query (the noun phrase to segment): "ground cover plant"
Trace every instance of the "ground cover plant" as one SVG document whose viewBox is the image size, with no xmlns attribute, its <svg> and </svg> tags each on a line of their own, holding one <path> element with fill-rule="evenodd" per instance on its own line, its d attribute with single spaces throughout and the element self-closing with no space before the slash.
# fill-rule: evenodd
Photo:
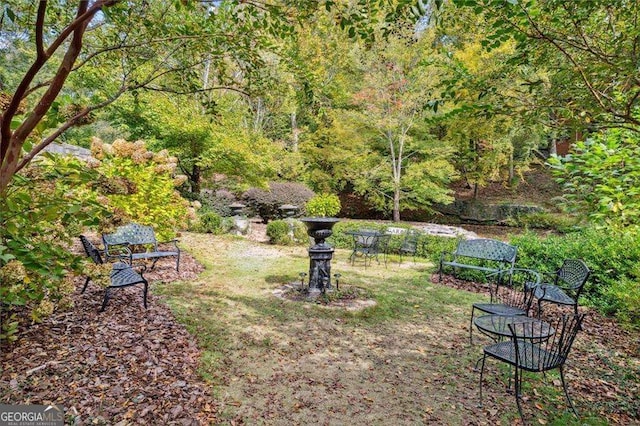
<svg viewBox="0 0 640 426">
<path fill-rule="evenodd" d="M 254 243 L 234 237 L 188 234 L 182 240 L 208 268 L 197 280 L 158 287 L 179 319 L 196 338 L 203 351 L 199 373 L 210 383 L 220 408 L 219 420 L 231 424 L 376 424 L 511 424 L 517 417 L 515 402 L 505 389 L 509 370 L 490 363 L 487 375 L 485 407 L 479 408 L 477 394 L 478 374 L 472 367 L 481 353 L 481 346 L 468 344 L 468 322 L 471 305 L 480 295 L 431 282 L 431 265 L 422 261 L 366 267 L 357 263 L 352 267 L 348 260 L 349 250 L 337 249 L 331 269 L 342 274 L 340 287 L 361 286 L 377 305 L 356 312 L 313 303 L 299 303 L 275 298 L 274 290 L 299 279 L 298 273 L 309 268 L 305 247 L 282 247 Z M 566 367 L 570 391 L 582 416 L 579 422 L 569 414 L 555 372 L 543 377 L 525 376 L 525 413 L 533 422 L 557 424 L 602 424 L 612 422 L 630 423 L 639 420 L 637 400 L 640 366 L 637 356 L 637 336 L 616 328 L 611 321 L 592 313 L 577 341 Z M 446 278 L 445 284 L 471 289 L 475 286 Z"/>
</svg>

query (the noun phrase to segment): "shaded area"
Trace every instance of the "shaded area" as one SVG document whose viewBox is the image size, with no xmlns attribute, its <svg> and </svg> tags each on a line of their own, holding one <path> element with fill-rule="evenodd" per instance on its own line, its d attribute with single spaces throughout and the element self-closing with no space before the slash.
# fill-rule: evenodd
<svg viewBox="0 0 640 426">
<path fill-rule="evenodd" d="M 41 324 L 33 325 L 23 333 L 14 345 L 2 348 L 0 356 L 0 404 L 59 404 L 65 408 L 66 423 L 87 424 L 177 424 L 184 425 L 207 424 L 215 419 L 215 406 L 209 393 L 209 388 L 196 373 L 201 354 L 193 339 L 182 325 L 178 324 L 168 307 L 157 297 L 149 295 L 149 310 L 144 309 L 140 290 L 136 288 L 115 289 L 105 312 L 98 312 L 104 291 L 91 283 L 84 294 L 78 294 L 84 280 L 78 280 L 73 298 L 76 306 L 67 312 L 56 313 Z M 175 261 L 168 259 L 158 262 L 156 270 L 146 275 L 152 283 L 159 280 L 176 279 Z M 184 254 L 182 278 L 196 275 L 202 269 L 188 254 Z"/>
</svg>

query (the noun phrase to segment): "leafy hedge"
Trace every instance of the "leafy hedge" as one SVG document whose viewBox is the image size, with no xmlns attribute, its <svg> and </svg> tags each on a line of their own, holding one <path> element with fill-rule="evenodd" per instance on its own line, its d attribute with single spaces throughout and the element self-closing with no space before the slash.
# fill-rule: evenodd
<svg viewBox="0 0 640 426">
<path fill-rule="evenodd" d="M 511 244 L 518 245 L 518 256 L 517 265 L 550 273 L 560 267 L 565 258 L 579 258 L 585 261 L 592 272 L 583 291 L 584 302 L 596 308 L 604 314 L 615 315 L 629 323 L 640 326 L 640 243 L 638 237 L 639 227 L 622 229 L 587 228 L 578 232 L 557 236 L 540 237 L 533 233 L 512 237 Z"/>
</svg>

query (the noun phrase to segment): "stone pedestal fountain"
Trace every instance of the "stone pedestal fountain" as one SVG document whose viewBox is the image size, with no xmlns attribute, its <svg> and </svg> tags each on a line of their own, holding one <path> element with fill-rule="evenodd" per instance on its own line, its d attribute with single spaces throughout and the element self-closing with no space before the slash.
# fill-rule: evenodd
<svg viewBox="0 0 640 426">
<path fill-rule="evenodd" d="M 340 219 L 327 217 L 308 217 L 299 219 L 306 225 L 308 235 L 314 239 L 315 244 L 308 249 L 310 259 L 309 280 L 309 293 L 311 297 L 313 294 L 333 290 L 331 283 L 331 260 L 335 249 L 325 242 L 325 239 L 332 235 L 332 228 Z"/>
</svg>

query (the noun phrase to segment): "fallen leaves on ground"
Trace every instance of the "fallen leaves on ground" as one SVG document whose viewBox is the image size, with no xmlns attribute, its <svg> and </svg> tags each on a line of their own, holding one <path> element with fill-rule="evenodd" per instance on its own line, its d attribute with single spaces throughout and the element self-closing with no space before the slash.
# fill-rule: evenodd
<svg viewBox="0 0 640 426">
<path fill-rule="evenodd" d="M 75 306 L 70 311 L 56 313 L 44 322 L 29 327 L 15 344 L 2 348 L 0 355 L 0 404 L 58 404 L 64 407 L 68 422 L 76 424 L 165 424 L 188 425 L 208 424 L 214 421 L 217 410 L 208 387 L 196 373 L 200 354 L 193 338 L 175 319 L 168 307 L 150 292 L 148 302 L 149 309 L 145 310 L 142 303 L 142 285 L 113 290 L 106 312 L 98 312 L 105 291 L 90 283 L 85 294 L 79 294 L 84 281 L 78 280 L 74 297 Z M 160 261 L 153 270 L 145 274 L 151 283 L 194 277 L 203 269 L 186 253 L 181 260 L 181 273 L 175 272 L 175 262 L 169 259 Z"/>
</svg>

